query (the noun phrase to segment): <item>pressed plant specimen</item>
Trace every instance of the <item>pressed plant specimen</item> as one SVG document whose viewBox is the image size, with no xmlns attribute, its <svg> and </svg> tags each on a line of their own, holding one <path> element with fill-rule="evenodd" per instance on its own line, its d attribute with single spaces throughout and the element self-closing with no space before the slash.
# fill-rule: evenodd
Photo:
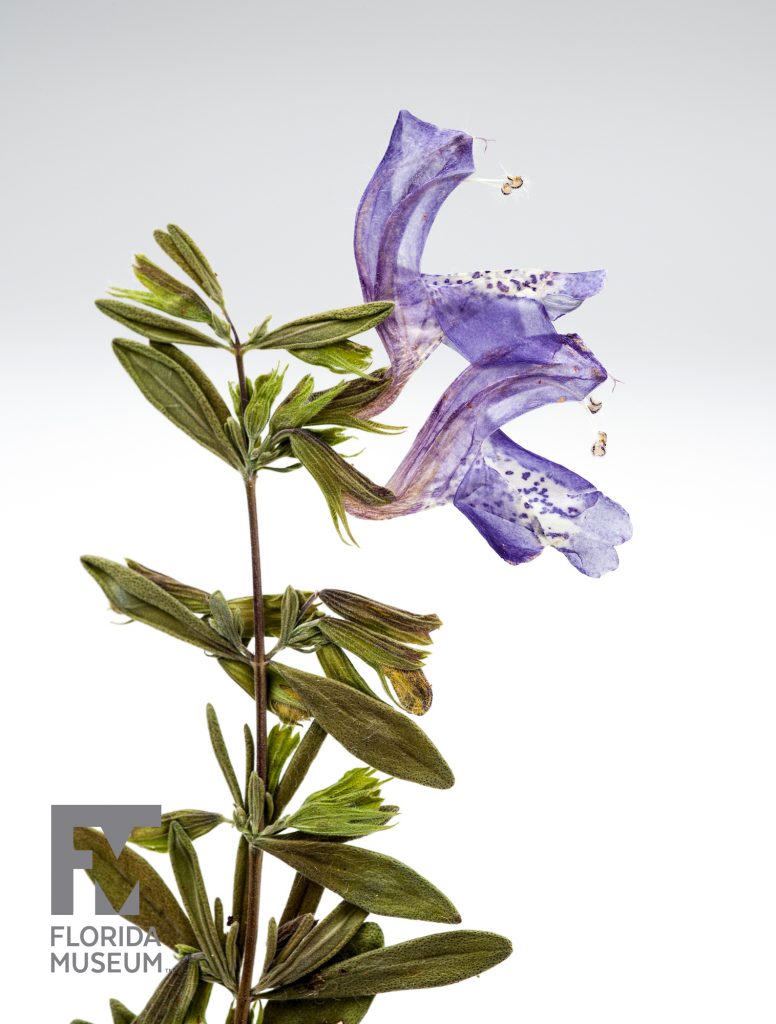
<svg viewBox="0 0 776 1024">
<path fill-rule="evenodd" d="M 577 334 L 559 335 L 552 322 L 601 288 L 603 274 L 511 269 L 430 276 L 419 269 L 425 239 L 444 198 L 473 171 L 471 136 L 437 128 L 403 112 L 356 215 L 355 251 L 365 304 L 302 317 L 273 329 L 268 318 L 243 337 L 229 314 L 221 282 L 197 243 L 175 224 L 155 233 L 155 241 L 188 282 L 141 254 L 133 266 L 141 289 L 114 289 L 97 307 L 144 340 L 114 339 L 115 355 L 147 400 L 179 428 L 234 469 L 245 491 L 252 593 L 235 599 L 188 584 L 138 562 L 84 556 L 83 563 L 118 612 L 202 649 L 254 701 L 255 721 L 245 728 L 245 768 L 238 773 L 212 705 L 206 710 L 210 739 L 233 806 L 230 815 L 191 809 L 165 813 L 158 827 L 137 828 L 130 841 L 171 859 L 181 902 L 142 855 L 126 850 L 117 860 L 99 830 L 78 828 L 75 846 L 92 851 L 91 875 L 118 909 L 138 882 L 141 911 L 128 917 L 176 951 L 179 961 L 136 1016 L 116 1000 L 110 1004 L 115 1024 L 193 1024 L 204 1021 L 214 984 L 231 993 L 228 1024 L 357 1024 L 380 993 L 460 982 L 499 964 L 512 951 L 508 939 L 491 933 L 453 929 L 390 945 L 370 914 L 455 925 L 461 921 L 451 900 L 410 866 L 354 842 L 391 826 L 399 809 L 383 801 L 384 775 L 441 790 L 454 785 L 451 767 L 413 718 L 429 710 L 432 691 L 423 667 L 438 619 L 312 580 L 267 594 L 262 581 L 257 481 L 263 472 L 303 472 L 313 478 L 342 540 L 353 540 L 348 514 L 377 520 L 453 501 L 503 559 L 521 564 L 553 546 L 586 575 L 597 576 L 617 565 L 615 547 L 631 535 L 626 512 L 579 475 L 523 449 L 500 430 L 507 422 L 545 403 L 585 399 L 608 375 Z M 341 446 L 357 432 L 381 435 L 396 430 L 377 419 L 439 342 L 453 346 L 471 364 L 445 390 L 387 487 L 374 483 L 343 456 Z M 236 830 L 236 851 L 229 910 L 206 887 L 195 846 L 199 837 L 226 823 Z M 308 771 L 327 736 L 362 762 L 323 788 L 301 795 Z M 235 379 L 225 397 L 184 347 L 220 348 L 234 360 Z M 294 872 L 286 899 L 261 888 L 264 857 L 278 858 Z M 373 370 L 371 349 L 353 339 L 374 327 L 387 350 L 389 366 Z M 308 372 L 297 379 L 278 356 L 337 375 L 338 381 L 322 388 Z M 315 673 L 285 663 L 284 651 L 317 658 Z M 325 891 L 341 898 L 326 915 L 317 916 Z M 260 375 L 249 376 L 247 363 L 263 357 Z M 260 906 L 273 913 L 259 933 Z"/>
</svg>

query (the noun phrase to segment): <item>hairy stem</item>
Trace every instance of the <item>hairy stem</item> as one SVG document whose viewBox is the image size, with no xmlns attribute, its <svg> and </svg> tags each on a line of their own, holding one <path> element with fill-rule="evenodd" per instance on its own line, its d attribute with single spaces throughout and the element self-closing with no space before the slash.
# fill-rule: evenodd
<svg viewBox="0 0 776 1024">
<path fill-rule="evenodd" d="M 265 782 L 267 775 L 267 696 L 265 634 L 258 518 L 256 495 L 256 478 L 254 473 L 246 478 L 245 485 L 250 532 L 254 629 L 253 669 L 256 719 L 256 771 Z M 250 1014 L 252 981 L 256 952 L 259 916 L 262 866 L 262 853 L 255 846 L 248 846 L 247 889 L 243 906 L 245 926 L 241 972 L 235 1005 L 234 1024 L 248 1024 Z M 229 320 L 234 335 L 236 360 L 242 408 L 244 412 L 248 399 L 241 345 L 233 324 Z"/>
</svg>

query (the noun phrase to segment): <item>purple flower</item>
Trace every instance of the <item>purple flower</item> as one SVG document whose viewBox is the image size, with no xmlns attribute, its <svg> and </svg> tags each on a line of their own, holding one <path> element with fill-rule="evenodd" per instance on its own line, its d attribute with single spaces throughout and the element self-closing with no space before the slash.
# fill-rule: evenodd
<svg viewBox="0 0 776 1024">
<path fill-rule="evenodd" d="M 464 133 L 439 129 L 403 111 L 399 115 L 386 153 L 362 198 L 356 219 L 355 254 L 365 300 L 390 299 L 396 303 L 394 314 L 377 327 L 391 362 L 392 388 L 367 412 L 370 416 L 388 406 L 414 371 L 442 341 L 472 363 L 445 391 L 388 485 L 397 498 L 381 508 L 353 507 L 352 512 L 365 518 L 386 518 L 453 501 L 501 556 L 515 565 L 535 557 L 547 546 L 558 548 L 581 573 L 596 577 L 618 566 L 615 546 L 631 537 L 629 515 L 582 477 L 518 446 L 499 429 L 523 413 L 551 402 L 584 399 L 608 374 L 576 334 L 559 335 L 552 322 L 602 289 L 604 272 L 572 273 L 519 269 L 438 275 L 422 274 L 420 264 L 426 237 L 445 198 L 473 171 L 472 138 Z"/>
</svg>

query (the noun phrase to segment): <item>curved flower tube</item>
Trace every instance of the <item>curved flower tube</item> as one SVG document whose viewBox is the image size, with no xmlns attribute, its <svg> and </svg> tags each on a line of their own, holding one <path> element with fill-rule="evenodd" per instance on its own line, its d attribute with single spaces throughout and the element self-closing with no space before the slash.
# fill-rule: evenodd
<svg viewBox="0 0 776 1024">
<path fill-rule="evenodd" d="M 547 546 L 558 548 L 581 573 L 596 577 L 617 566 L 615 546 L 631 537 L 628 514 L 583 478 L 516 445 L 499 428 L 524 413 L 553 401 L 581 400 L 607 377 L 606 371 L 576 335 L 559 335 L 552 322 L 601 290 L 605 272 L 570 273 L 517 269 L 441 275 L 421 274 L 420 262 L 428 232 L 445 198 L 473 171 L 472 138 L 460 132 L 441 130 L 403 111 L 399 115 L 386 153 L 363 196 L 356 218 L 355 254 L 365 299 L 389 299 L 397 303 L 394 313 L 377 328 L 391 361 L 392 388 L 364 413 L 372 416 L 391 403 L 414 371 L 442 341 L 472 363 L 443 394 L 388 485 L 396 500 L 377 509 L 351 505 L 351 512 L 364 518 L 389 518 L 452 501 L 502 557 L 515 565 L 533 559 Z"/>
</svg>

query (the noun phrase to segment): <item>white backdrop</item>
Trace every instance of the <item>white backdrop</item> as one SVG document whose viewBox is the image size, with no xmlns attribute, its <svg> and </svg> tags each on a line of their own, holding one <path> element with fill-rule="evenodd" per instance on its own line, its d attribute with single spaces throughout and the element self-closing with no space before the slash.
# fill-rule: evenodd
<svg viewBox="0 0 776 1024">
<path fill-rule="evenodd" d="M 227 809 L 228 799 L 207 745 L 203 705 L 212 700 L 234 745 L 251 710 L 247 698 L 199 653 L 140 626 L 114 626 L 102 596 L 78 565 L 80 553 L 130 556 L 192 583 L 233 594 L 249 590 L 247 534 L 239 479 L 146 406 L 110 353 L 111 326 L 90 305 L 111 284 L 129 285 L 131 253 L 151 250 L 151 230 L 173 219 L 191 231 L 212 258 L 244 330 L 272 311 L 277 321 L 359 300 L 350 242 L 355 204 L 383 150 L 398 109 L 493 140 L 479 163 L 483 177 L 520 172 L 529 184 L 517 197 L 467 183 L 448 201 L 432 233 L 423 266 L 430 271 L 521 265 L 566 270 L 609 268 L 605 292 L 566 319 L 621 381 L 596 420 L 579 407 L 550 407 L 512 425 L 521 444 L 587 475 L 631 511 L 636 531 L 617 572 L 599 581 L 583 578 L 552 550 L 524 568 L 506 566 L 452 507 L 385 524 L 354 523 L 360 549 L 338 543 L 316 489 L 301 474 L 260 480 L 265 584 L 357 589 L 444 618 L 429 668 L 436 702 L 424 725 L 457 771 L 457 787 L 443 794 L 391 783 L 402 823 L 372 843 L 427 873 L 458 904 L 466 926 L 499 930 L 515 940 L 516 954 L 498 970 L 453 989 L 378 998 L 368 1020 L 519 1020 L 525 1024 L 774 1021 L 774 699 L 770 631 L 773 345 L 762 315 L 771 283 L 773 142 L 769 110 L 771 12 L 764 4 L 677 3 L 475 7 L 461 2 L 260 6 L 241 2 L 4 2 L 3 22 L 4 400 L 5 793 L 4 930 L 15 966 L 6 972 L 5 1013 L 49 1021 L 107 1021 L 109 995 L 139 1011 L 148 992 L 147 978 L 49 975 L 48 820 L 51 803 L 145 803 Z M 435 353 L 386 418 L 416 429 L 461 364 L 454 353 Z M 209 877 L 230 892 L 231 838 L 224 829 L 199 844 Z M 387 479 L 410 440 L 372 440 L 358 465 L 379 481 Z M 314 779 L 324 785 L 352 762 L 331 744 Z M 89 882 L 80 879 L 75 924 L 92 923 Z M 226 355 L 207 353 L 205 366 L 221 382 L 233 375 Z M 588 448 L 599 425 L 609 433 L 609 455 L 593 461 Z M 389 940 L 420 934 L 425 926 L 387 921 Z"/>
</svg>

